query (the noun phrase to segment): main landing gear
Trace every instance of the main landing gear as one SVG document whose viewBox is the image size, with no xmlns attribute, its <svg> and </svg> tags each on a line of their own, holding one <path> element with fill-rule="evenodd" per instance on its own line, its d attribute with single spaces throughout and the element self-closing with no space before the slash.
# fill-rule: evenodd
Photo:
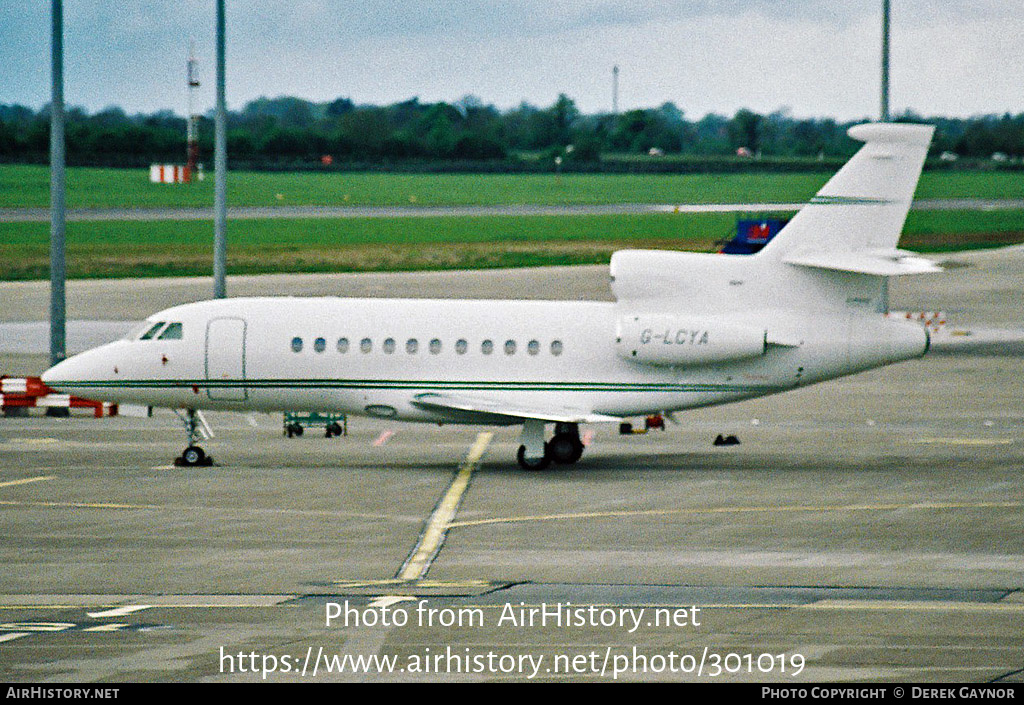
<svg viewBox="0 0 1024 705">
<path fill-rule="evenodd" d="M 522 443 L 517 452 L 517 461 L 523 469 L 534 471 L 546 469 L 552 461 L 557 464 L 566 465 L 575 463 L 582 457 L 584 446 L 579 435 L 578 423 L 556 423 L 554 435 L 550 441 L 544 442 L 544 422 L 540 420 L 528 420 L 523 424 Z"/>
<path fill-rule="evenodd" d="M 180 467 L 211 466 L 213 461 L 198 444 L 201 437 L 197 422 L 202 420 L 194 409 L 186 409 L 184 416 L 178 414 L 185 426 L 188 446 L 179 457 L 175 458 L 174 465 Z"/>
</svg>

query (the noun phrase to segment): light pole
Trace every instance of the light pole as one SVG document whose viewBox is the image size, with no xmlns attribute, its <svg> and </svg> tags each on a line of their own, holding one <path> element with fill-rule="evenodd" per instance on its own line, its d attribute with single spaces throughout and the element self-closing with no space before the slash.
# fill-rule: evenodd
<svg viewBox="0 0 1024 705">
<path fill-rule="evenodd" d="M 880 118 L 882 122 L 889 121 L 889 64 L 890 60 L 889 53 L 890 29 L 890 0 L 883 0 L 882 41 L 881 80 L 881 95 Z"/>
<path fill-rule="evenodd" d="M 619 111 L 618 104 L 618 97 L 619 89 L 618 85 L 619 79 L 619 65 L 613 65 L 613 91 L 612 112 L 614 116 L 617 116 Z"/>
<path fill-rule="evenodd" d="M 216 98 L 214 164 L 215 169 L 214 216 L 214 298 L 226 298 L 226 174 L 227 170 L 226 147 L 225 62 L 225 0 L 217 0 L 216 53 Z"/>
<path fill-rule="evenodd" d="M 50 262 L 51 297 L 50 302 L 50 363 L 54 366 L 66 357 L 66 299 L 65 286 L 66 272 L 65 249 L 65 145 L 63 79 L 63 33 L 62 0 L 52 0 L 51 75 L 52 79 L 50 113 L 51 124 L 50 143 L 51 217 Z"/>
</svg>

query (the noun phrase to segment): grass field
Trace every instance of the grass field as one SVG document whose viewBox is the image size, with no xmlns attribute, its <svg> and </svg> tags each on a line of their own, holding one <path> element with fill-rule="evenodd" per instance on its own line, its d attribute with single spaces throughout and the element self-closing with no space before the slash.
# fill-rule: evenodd
<svg viewBox="0 0 1024 705">
<path fill-rule="evenodd" d="M 501 175 L 342 173 L 261 173 L 231 172 L 228 177 L 229 205 L 241 206 L 306 205 L 458 205 L 656 203 L 802 202 L 810 198 L 829 177 L 828 173 L 685 175 Z M 146 169 L 127 170 L 74 168 L 68 170 L 67 203 L 72 208 L 210 207 L 213 201 L 213 179 L 189 185 L 150 184 Z M 1024 198 L 1024 179 L 1020 174 L 1005 172 L 925 172 L 916 194 L 920 198 Z M 0 165 L 0 208 L 49 206 L 49 174 L 45 166 Z"/>
<path fill-rule="evenodd" d="M 732 235 L 736 218 L 731 214 L 664 214 L 637 215 L 477 217 L 247 220 L 231 221 L 228 228 L 228 269 L 231 274 L 284 272 L 369 271 L 607 263 L 613 251 L 629 247 L 711 251 L 715 242 Z M 212 266 L 212 222 L 206 221 L 74 222 L 67 224 L 68 272 L 70 278 L 208 275 Z M 917 211 L 910 213 L 901 246 L 935 252 L 1024 242 L 1024 211 Z M 49 225 L 45 223 L 10 223 L 0 225 L 0 279 L 46 279 L 49 265 Z"/>
<path fill-rule="evenodd" d="M 665 214 L 632 215 L 234 220 L 228 226 L 229 273 L 359 271 L 499 267 L 559 264 L 606 263 L 615 250 L 630 247 L 711 251 L 715 242 L 732 236 L 736 223 L 733 214 Z M 230 205 L 453 205 L 726 202 L 801 202 L 811 198 L 829 174 L 629 175 L 427 175 L 361 173 L 231 173 L 229 180 Z M 67 226 L 67 258 L 69 278 L 98 277 L 205 275 L 211 271 L 213 226 L 210 221 L 70 222 Z M 213 181 L 190 185 L 149 184 L 146 170 L 69 169 L 68 204 L 75 208 L 210 207 Z M 911 211 L 901 244 L 911 249 L 941 251 L 1024 242 L 1024 210 Z M 0 279 L 46 279 L 49 265 L 49 223 L 0 223 Z M 1019 175 L 999 172 L 930 172 L 923 175 L 917 194 L 921 198 L 1024 198 L 1024 180 Z M 0 207 L 46 207 L 50 196 L 46 167 L 0 165 Z"/>
</svg>

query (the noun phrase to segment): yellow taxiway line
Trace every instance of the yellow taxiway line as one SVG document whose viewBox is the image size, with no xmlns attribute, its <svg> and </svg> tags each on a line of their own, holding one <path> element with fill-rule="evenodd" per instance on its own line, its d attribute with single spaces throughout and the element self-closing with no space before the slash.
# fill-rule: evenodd
<svg viewBox="0 0 1024 705">
<path fill-rule="evenodd" d="M 125 509 L 146 510 L 159 509 L 160 507 L 153 505 L 137 505 L 110 503 L 66 502 L 28 501 L 16 501 L 0 500 L 0 506 L 17 506 L 34 507 L 57 508 L 88 508 L 111 509 Z"/>
<path fill-rule="evenodd" d="M 881 600 L 874 601 L 866 600 L 823 600 L 797 606 L 804 610 L 867 611 L 930 611 L 953 612 L 1000 612 L 1005 613 L 1024 612 L 1024 604 L 999 602 L 913 601 Z"/>
<path fill-rule="evenodd" d="M 36 477 L 26 478 L 4 482 L 0 482 L 0 487 L 6 487 L 20 485 L 37 482 L 52 480 L 56 478 L 56 476 L 38 476 Z"/>
<path fill-rule="evenodd" d="M 468 487 L 472 474 L 478 465 L 493 437 L 492 432 L 484 432 L 479 434 L 451 484 L 431 516 L 418 542 L 398 574 L 396 578 L 406 581 L 419 580 L 425 576 L 434 558 L 442 546 L 448 530 L 452 525 L 461 501 Z"/>
<path fill-rule="evenodd" d="M 447 528 L 456 528 L 497 524 L 543 521 L 677 515 L 706 515 L 740 513 L 813 512 L 854 512 L 935 509 L 945 510 L 962 509 L 1024 508 L 1024 502 L 980 502 L 976 503 L 938 502 L 903 503 L 846 505 L 757 506 L 753 507 L 728 507 L 652 510 L 634 510 L 569 513 L 504 517 L 454 522 L 448 524 Z"/>
</svg>

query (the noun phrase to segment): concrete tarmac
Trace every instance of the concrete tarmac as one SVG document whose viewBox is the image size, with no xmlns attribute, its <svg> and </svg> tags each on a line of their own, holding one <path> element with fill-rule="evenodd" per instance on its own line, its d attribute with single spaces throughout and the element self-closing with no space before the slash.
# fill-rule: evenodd
<svg viewBox="0 0 1024 705">
<path fill-rule="evenodd" d="M 222 681 L 627 680 L 807 682 L 1021 682 L 1024 671 L 1024 405 L 1020 394 L 1024 360 L 1013 347 L 964 348 L 765 399 L 682 413 L 679 427 L 622 437 L 613 426 L 587 427 L 588 450 L 576 466 L 529 474 L 516 467 L 517 429 L 421 426 L 352 418 L 347 438 L 283 437 L 280 416 L 210 414 L 212 468 L 174 469 L 184 435 L 170 411 L 147 418 L 0 418 L 0 679 L 11 681 Z M 228 292 L 384 294 L 607 297 L 606 270 L 580 268 L 522 272 L 513 280 L 499 272 L 234 279 Z M 894 307 L 918 310 L 952 309 L 951 326 L 1021 329 L 1018 286 L 1024 269 L 1024 251 L 1017 249 L 957 256 L 948 274 L 902 280 L 893 289 Z M 114 311 L 129 321 L 201 291 L 195 283 L 137 282 Z M 118 292 L 118 282 L 72 283 L 69 305 L 85 320 L 117 320 L 97 309 Z M 31 322 L 31 286 L 4 284 L 0 298 Z M 739 446 L 712 447 L 718 433 L 738 435 Z"/>
</svg>

